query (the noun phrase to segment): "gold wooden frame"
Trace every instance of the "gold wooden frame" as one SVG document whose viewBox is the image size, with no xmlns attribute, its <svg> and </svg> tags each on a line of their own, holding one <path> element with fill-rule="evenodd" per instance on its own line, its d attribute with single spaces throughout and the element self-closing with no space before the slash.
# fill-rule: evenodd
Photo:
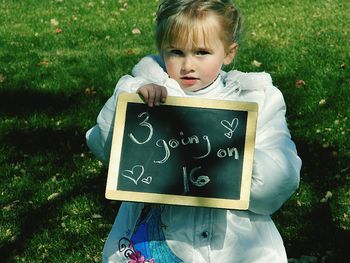
<svg viewBox="0 0 350 263">
<path fill-rule="evenodd" d="M 111 151 L 108 173 L 106 190 L 105 195 L 107 199 L 127 201 L 178 205 L 208 207 L 218 208 L 246 210 L 249 206 L 250 193 L 255 141 L 258 107 L 257 103 L 247 102 L 242 102 L 223 100 L 217 100 L 198 98 L 172 97 L 168 95 L 165 105 L 180 106 L 185 106 L 210 109 L 218 109 L 248 111 L 244 152 L 240 198 L 239 200 L 225 199 L 202 197 L 162 194 L 117 190 L 118 179 L 119 175 L 119 169 L 125 122 L 127 105 L 129 102 L 136 103 L 144 103 L 138 94 L 125 93 L 121 93 L 118 98 L 116 109 L 114 128 Z"/>
</svg>

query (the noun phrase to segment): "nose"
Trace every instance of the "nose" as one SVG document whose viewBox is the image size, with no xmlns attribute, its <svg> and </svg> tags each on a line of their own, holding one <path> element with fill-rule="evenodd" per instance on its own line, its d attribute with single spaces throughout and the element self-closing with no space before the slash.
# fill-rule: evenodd
<svg viewBox="0 0 350 263">
<path fill-rule="evenodd" d="M 181 70 L 185 73 L 194 72 L 195 70 L 195 65 L 194 58 L 191 56 L 185 56 L 183 59 L 182 66 Z"/>
</svg>

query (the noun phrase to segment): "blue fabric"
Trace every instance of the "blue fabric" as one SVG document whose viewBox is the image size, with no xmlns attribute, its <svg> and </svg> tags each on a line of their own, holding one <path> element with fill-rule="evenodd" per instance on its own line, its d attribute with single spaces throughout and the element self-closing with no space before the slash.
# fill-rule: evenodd
<svg viewBox="0 0 350 263">
<path fill-rule="evenodd" d="M 144 223 L 140 225 L 139 225 L 136 233 L 132 236 L 131 241 L 135 249 L 141 253 L 144 257 L 150 259 L 152 258 L 148 242 L 148 234 L 147 225 L 148 224 Z"/>
<path fill-rule="evenodd" d="M 132 236 L 131 240 L 135 249 L 141 253 L 144 257 L 149 259 L 153 258 L 156 263 L 160 263 L 164 262 L 171 263 L 178 263 L 182 262 L 170 249 L 166 243 L 164 234 L 162 228 L 161 223 L 161 219 L 160 208 L 156 207 L 151 210 L 148 216 L 144 221 L 139 223 L 135 232 Z"/>
</svg>

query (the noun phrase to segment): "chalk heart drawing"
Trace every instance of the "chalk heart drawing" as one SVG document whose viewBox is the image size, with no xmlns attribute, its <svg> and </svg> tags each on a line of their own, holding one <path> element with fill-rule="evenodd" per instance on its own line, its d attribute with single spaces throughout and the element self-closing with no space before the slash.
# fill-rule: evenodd
<svg viewBox="0 0 350 263">
<path fill-rule="evenodd" d="M 133 181 L 137 186 L 138 182 L 144 173 L 144 167 L 141 165 L 136 165 L 130 170 L 125 170 L 120 174 L 124 177 L 131 180 L 132 181 Z"/>
<path fill-rule="evenodd" d="M 152 177 L 150 176 L 147 177 L 142 179 L 141 181 L 146 184 L 150 184 L 152 181 Z"/>
<path fill-rule="evenodd" d="M 230 139 L 232 138 L 233 134 L 234 133 L 238 126 L 239 122 L 238 118 L 235 118 L 230 122 L 226 120 L 222 120 L 220 124 L 228 130 L 228 132 L 224 133 L 225 136 Z"/>
</svg>

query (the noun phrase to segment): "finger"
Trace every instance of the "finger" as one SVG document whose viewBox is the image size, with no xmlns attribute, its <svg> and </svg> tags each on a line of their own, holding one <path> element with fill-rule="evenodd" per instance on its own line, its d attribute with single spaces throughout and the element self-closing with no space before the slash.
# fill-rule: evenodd
<svg viewBox="0 0 350 263">
<path fill-rule="evenodd" d="M 153 107 L 155 102 L 156 92 L 155 88 L 154 87 L 153 85 L 152 88 L 146 90 L 148 90 L 148 105 L 149 107 Z"/>
<path fill-rule="evenodd" d="M 161 87 L 161 96 L 160 96 L 162 104 L 163 103 L 165 103 L 167 96 L 167 89 L 165 87 Z"/>
<path fill-rule="evenodd" d="M 148 92 L 147 89 L 143 88 L 141 88 L 137 90 L 137 92 L 141 97 L 144 102 L 148 104 L 148 98 L 149 100 L 148 96 Z"/>
<path fill-rule="evenodd" d="M 160 104 L 161 97 L 162 91 L 161 87 L 160 86 L 156 86 L 155 92 L 155 96 L 154 101 L 156 106 L 159 106 Z"/>
</svg>

